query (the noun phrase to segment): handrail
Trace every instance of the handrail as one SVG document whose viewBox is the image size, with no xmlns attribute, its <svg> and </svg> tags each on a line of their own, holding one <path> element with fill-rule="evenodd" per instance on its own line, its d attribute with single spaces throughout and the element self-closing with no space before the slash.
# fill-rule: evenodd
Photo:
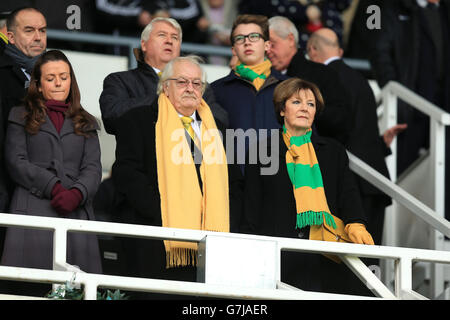
<svg viewBox="0 0 450 320">
<path fill-rule="evenodd" d="M 384 176 L 351 153 L 347 151 L 350 169 L 394 199 L 409 209 L 417 216 L 448 237 L 450 237 L 450 222 L 444 218 L 437 215 L 437 213 L 422 202 Z"/>
<path fill-rule="evenodd" d="M 82 32 L 58 30 L 54 29 L 47 29 L 47 37 L 51 39 L 80 42 L 101 44 L 126 46 L 129 50 L 129 67 L 132 68 L 136 67 L 136 62 L 134 57 L 133 48 L 140 47 L 140 39 L 137 37 L 117 36 L 111 35 Z M 193 53 L 203 55 L 217 55 L 231 58 L 232 54 L 230 47 L 191 43 L 183 42 L 181 46 L 181 51 L 184 52 Z M 359 70 L 371 70 L 370 62 L 367 60 L 348 58 L 344 58 L 345 62 L 352 67 Z"/>
<path fill-rule="evenodd" d="M 444 125 L 450 125 L 450 114 L 424 98 L 416 93 L 407 88 L 401 84 L 395 81 L 389 81 L 381 90 L 382 94 L 388 92 L 394 93 L 399 98 L 412 105 L 417 109 Z"/>
<path fill-rule="evenodd" d="M 445 213 L 445 172 L 446 126 L 450 125 L 450 114 L 441 109 L 437 106 L 395 81 L 390 81 L 381 89 L 380 96 L 382 100 L 381 108 L 383 109 L 381 120 L 383 130 L 398 124 L 397 113 L 397 100 L 401 99 L 414 108 L 429 116 L 430 126 L 430 143 L 429 156 L 430 172 L 428 176 L 432 179 L 431 190 L 432 197 L 431 202 L 432 210 L 416 199 L 397 192 L 389 213 L 385 218 L 386 232 L 384 236 L 387 243 L 391 245 L 400 245 L 397 239 L 398 225 L 398 218 L 395 211 L 399 208 L 397 202 L 402 204 L 413 213 L 421 218 L 434 229 L 427 233 L 429 249 L 443 250 L 445 243 L 444 234 L 448 236 L 448 222 L 444 219 Z M 444 289 L 444 283 L 445 273 L 442 265 L 432 264 L 430 268 L 430 288 L 432 297 L 440 295 Z M 391 144 L 392 154 L 386 160 L 388 168 L 392 181 L 398 183 L 397 170 L 397 142 L 395 138 Z M 382 184 L 378 184 L 381 190 L 387 189 L 392 197 L 396 188 Z M 392 264 L 385 262 L 385 269 L 392 269 Z M 402 175 L 402 179 L 407 179 L 407 170 Z M 369 182 L 373 183 L 378 179 L 368 178 Z M 384 272 L 387 277 L 391 276 L 393 272 Z M 389 283 L 392 279 L 386 278 L 384 283 Z M 358 174 L 363 175 L 361 170 Z"/>
<path fill-rule="evenodd" d="M 328 253 L 340 255 L 358 276 L 369 284 L 376 287 L 374 291 L 378 296 L 387 299 L 405 298 L 407 293 L 412 293 L 412 261 L 424 261 L 438 263 L 450 263 L 450 252 L 416 249 L 328 242 L 252 235 L 227 233 L 193 230 L 104 222 L 10 214 L 0 214 L 0 225 L 12 227 L 22 227 L 40 229 L 55 230 L 53 242 L 54 249 L 53 262 L 60 268 L 66 264 L 66 241 L 68 232 L 82 232 L 109 235 L 115 235 L 153 239 L 164 239 L 199 242 L 204 238 L 210 236 L 221 236 L 231 238 L 277 241 L 279 250 L 296 251 L 303 251 L 317 253 Z M 183 286 L 177 286 L 181 282 L 175 281 L 139 278 L 139 282 L 131 277 L 96 275 L 80 272 L 76 276 L 76 282 L 85 285 L 86 299 L 95 299 L 97 286 L 142 291 L 205 295 L 211 295 L 219 297 L 281 299 L 314 299 L 321 298 L 332 299 L 371 298 L 348 295 L 337 295 L 317 293 L 305 291 L 294 291 L 278 289 L 274 290 L 255 289 L 231 286 L 226 288 L 207 284 L 182 282 Z M 398 263 L 397 277 L 398 283 L 394 296 L 380 281 L 374 281 L 373 275 L 364 264 L 359 263 L 357 257 L 395 259 Z M 0 271 L 0 278 L 8 279 L 53 282 L 66 282 L 74 272 L 56 270 L 52 271 L 1 266 Z"/>
</svg>

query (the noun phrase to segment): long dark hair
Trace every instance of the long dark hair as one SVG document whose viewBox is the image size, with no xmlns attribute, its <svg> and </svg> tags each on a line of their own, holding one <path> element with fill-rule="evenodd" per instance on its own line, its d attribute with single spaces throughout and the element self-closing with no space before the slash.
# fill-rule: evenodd
<svg viewBox="0 0 450 320">
<path fill-rule="evenodd" d="M 30 84 L 26 95 L 24 101 L 26 111 L 25 116 L 26 123 L 25 128 L 29 134 L 37 134 L 41 126 L 45 121 L 45 116 L 47 112 L 47 108 L 45 105 L 45 100 L 39 89 L 41 85 L 42 66 L 47 63 L 53 61 L 61 61 L 66 62 L 70 69 L 71 85 L 69 94 L 66 101 L 69 105 L 66 116 L 73 120 L 75 134 L 87 137 L 91 136 L 90 131 L 94 130 L 97 126 L 96 119 L 83 108 L 80 103 L 81 98 L 79 89 L 72 66 L 65 54 L 58 50 L 51 50 L 44 53 L 37 61 L 34 67 L 31 75 Z"/>
</svg>

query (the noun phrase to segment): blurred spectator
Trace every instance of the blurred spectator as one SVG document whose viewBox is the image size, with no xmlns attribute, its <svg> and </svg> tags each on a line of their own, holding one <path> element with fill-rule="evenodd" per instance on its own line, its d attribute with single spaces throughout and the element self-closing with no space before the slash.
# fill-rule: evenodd
<svg viewBox="0 0 450 320">
<path fill-rule="evenodd" d="M 306 42 L 311 33 L 323 27 L 327 27 L 333 29 L 341 40 L 343 30 L 342 25 L 341 12 L 347 8 L 350 4 L 352 0 L 300 0 L 296 1 L 290 0 L 241 0 L 239 7 L 239 14 L 248 13 L 265 15 L 269 17 L 278 16 L 284 16 L 293 22 L 299 31 L 299 43 L 300 47 L 306 47 Z"/>
<path fill-rule="evenodd" d="M 450 27 L 449 23 L 450 15 L 450 1 L 446 0 L 398 0 L 386 2 L 381 11 L 381 28 L 371 60 L 379 86 L 383 87 L 391 80 L 398 81 L 405 86 L 446 111 L 450 111 L 450 48 L 448 40 L 450 36 Z M 429 148 L 429 121 L 428 117 L 404 103 L 398 102 L 398 121 L 408 123 L 408 129 L 398 136 L 398 174 L 400 174 L 418 157 L 420 149 Z"/>
<path fill-rule="evenodd" d="M 347 42 L 344 43 L 344 56 L 359 59 L 369 59 L 372 53 L 373 48 L 376 38 L 378 32 L 379 34 L 379 29 L 371 29 L 367 28 L 367 20 L 370 16 L 367 12 L 367 8 L 372 5 L 376 5 L 381 6 L 381 0 L 354 0 L 354 2 L 358 2 L 354 14 L 351 24 Z"/>
<path fill-rule="evenodd" d="M 142 1 L 140 0 L 129 1 L 115 0 L 95 0 L 96 17 L 97 21 L 96 28 L 99 32 L 127 36 L 134 36 L 140 33 L 141 29 L 138 23 L 138 19 L 142 9 Z"/>
<path fill-rule="evenodd" d="M 350 129 L 350 104 L 348 96 L 339 81 L 338 76 L 335 71 L 320 64 L 306 59 L 304 55 L 303 49 L 298 47 L 298 31 L 293 23 L 287 18 L 280 16 L 276 16 L 269 19 L 270 40 L 271 45 L 267 55 L 275 69 L 292 77 L 297 77 L 312 82 L 318 86 L 322 94 L 325 101 L 325 106 L 324 110 L 317 118 L 315 122 L 315 126 L 320 135 L 334 138 L 338 140 L 342 143 L 345 143 Z"/>
<path fill-rule="evenodd" d="M 450 38 L 450 0 L 398 0 L 386 2 L 381 11 L 381 28 L 371 62 L 375 72 L 378 83 L 382 88 L 389 80 L 397 81 L 441 108 L 446 112 L 450 112 L 450 47 L 448 39 Z M 429 148 L 429 118 L 422 113 L 399 100 L 398 107 L 398 121 L 408 123 L 408 129 L 398 136 L 397 157 L 397 171 L 399 175 L 418 158 L 421 150 Z M 450 168 L 450 143 L 446 144 L 446 167 Z M 446 200 L 449 196 L 449 170 L 446 170 Z M 446 203 L 446 219 L 450 218 L 450 208 Z M 447 127 L 447 138 L 450 131 Z"/>
<path fill-rule="evenodd" d="M 143 9 L 148 12 L 154 17 L 170 17 L 176 20 L 181 25 L 183 32 L 185 42 L 206 43 L 207 39 L 209 23 L 204 14 L 201 6 L 198 0 L 142 0 L 143 4 Z"/>
<path fill-rule="evenodd" d="M 200 0 L 201 5 L 209 24 L 208 31 L 208 44 L 223 46 L 231 46 L 230 37 L 232 24 L 237 16 L 237 0 Z M 217 56 L 209 56 L 208 59 L 210 64 L 226 65 L 228 61 L 228 58 Z"/>
<path fill-rule="evenodd" d="M 38 8 L 44 15 L 47 19 L 47 28 L 52 29 L 69 31 L 90 32 L 94 32 L 94 28 L 95 18 L 94 20 L 95 7 L 93 2 L 89 0 L 61 0 L 57 1 L 39 0 L 24 0 L 18 1 L 2 0 L 0 7 L 0 12 L 10 11 L 24 6 Z M 90 52 L 99 50 L 100 48 L 91 44 L 87 44 L 65 40 L 54 40 L 50 38 L 48 41 L 48 47 L 53 48 L 82 51 L 90 51 Z M 71 6 L 77 6 L 79 9 L 79 17 L 76 17 L 80 23 L 76 28 L 72 28 L 74 10 L 67 10 Z"/>
</svg>

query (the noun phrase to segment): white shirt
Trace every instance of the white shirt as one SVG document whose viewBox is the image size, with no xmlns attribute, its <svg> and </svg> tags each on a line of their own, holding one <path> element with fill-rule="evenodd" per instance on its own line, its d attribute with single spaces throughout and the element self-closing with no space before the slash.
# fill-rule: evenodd
<svg viewBox="0 0 450 320">
<path fill-rule="evenodd" d="M 21 68 L 21 69 L 29 81 L 31 78 L 31 76 L 27 73 L 25 68 Z"/>
<path fill-rule="evenodd" d="M 156 74 L 158 75 L 160 71 L 161 72 L 162 71 L 154 67 L 152 67 Z"/>
<path fill-rule="evenodd" d="M 327 65 L 332 62 L 336 60 L 342 59 L 338 56 L 333 56 L 335 57 L 331 57 L 324 61 L 324 65 Z"/>
</svg>

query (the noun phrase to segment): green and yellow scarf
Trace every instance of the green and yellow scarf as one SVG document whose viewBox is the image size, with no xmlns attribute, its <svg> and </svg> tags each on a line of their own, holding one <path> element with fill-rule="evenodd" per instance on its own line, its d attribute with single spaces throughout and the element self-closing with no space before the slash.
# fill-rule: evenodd
<svg viewBox="0 0 450 320">
<path fill-rule="evenodd" d="M 265 59 L 262 63 L 252 66 L 245 65 L 239 61 L 238 61 L 234 70 L 241 78 L 251 81 L 255 88 L 259 91 L 259 90 L 269 76 L 271 72 L 271 67 L 272 65 L 269 59 Z"/>
<path fill-rule="evenodd" d="M 323 221 L 332 228 L 336 230 L 336 224 L 328 206 L 324 190 L 322 176 L 313 145 L 312 146 L 311 139 L 312 130 L 310 128 L 303 136 L 291 136 L 284 125 L 283 128 L 283 139 L 288 149 L 286 153 L 286 161 L 287 169 L 293 188 L 297 211 L 296 228 L 303 228 L 307 226 L 322 225 Z"/>
</svg>

